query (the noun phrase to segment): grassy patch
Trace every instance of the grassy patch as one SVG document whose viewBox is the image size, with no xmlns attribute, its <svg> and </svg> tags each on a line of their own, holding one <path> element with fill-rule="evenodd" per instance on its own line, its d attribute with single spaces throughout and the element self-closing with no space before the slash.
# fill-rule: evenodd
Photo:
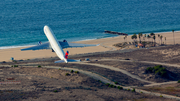
<svg viewBox="0 0 180 101">
<path fill-rule="evenodd" d="M 38 65 L 38 68 L 42 67 L 40 66 L 42 65 Z"/>
<path fill-rule="evenodd" d="M 10 67 L 18 67 L 18 65 L 13 65 Z"/>
<path fill-rule="evenodd" d="M 59 91 L 55 90 L 54 90 L 55 93 Z"/>
<path fill-rule="evenodd" d="M 146 69 L 147 74 L 148 73 L 154 73 L 161 76 L 161 77 L 165 77 L 167 75 L 167 71 L 166 68 L 165 68 L 161 65 L 157 65 L 159 66 L 149 67 Z"/>
</svg>

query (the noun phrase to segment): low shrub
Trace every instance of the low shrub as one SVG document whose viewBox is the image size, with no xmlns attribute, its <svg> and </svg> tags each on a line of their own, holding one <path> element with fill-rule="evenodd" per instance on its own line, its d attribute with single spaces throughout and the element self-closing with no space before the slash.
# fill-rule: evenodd
<svg viewBox="0 0 180 101">
<path fill-rule="evenodd" d="M 124 88 L 119 86 L 117 88 L 121 90 Z"/>
<path fill-rule="evenodd" d="M 135 92 L 135 88 L 133 88 L 132 92 Z"/>
<path fill-rule="evenodd" d="M 15 60 L 12 61 L 15 63 L 17 63 L 17 61 Z"/>
<path fill-rule="evenodd" d="M 14 65 L 14 67 L 18 67 L 18 65 Z"/>
<path fill-rule="evenodd" d="M 112 85 L 108 85 L 110 86 L 108 87 L 115 88 L 115 86 L 111 84 Z"/>
<path fill-rule="evenodd" d="M 74 72 L 78 74 L 79 72 L 80 71 L 76 71 Z"/>
<path fill-rule="evenodd" d="M 160 97 L 163 97 L 161 94 Z"/>
<path fill-rule="evenodd" d="M 65 76 L 69 76 L 71 74 L 67 73 L 66 72 Z"/>
<path fill-rule="evenodd" d="M 178 80 L 178 83 L 180 83 L 180 80 Z"/>
<path fill-rule="evenodd" d="M 40 66 L 42 65 L 38 65 L 38 68 L 42 67 Z"/>
<path fill-rule="evenodd" d="M 108 86 L 111 84 L 107 83 L 104 85 Z"/>
<path fill-rule="evenodd" d="M 59 92 L 56 90 L 54 90 L 54 92 Z"/>
<path fill-rule="evenodd" d="M 98 80 L 101 84 L 103 82 L 99 80 Z"/>
<path fill-rule="evenodd" d="M 117 81 L 113 83 L 118 84 L 119 84 Z"/>
<path fill-rule="evenodd" d="M 151 73 L 153 72 L 153 68 L 149 67 L 146 69 L 146 70 Z"/>
<path fill-rule="evenodd" d="M 75 71 L 71 70 L 71 74 L 72 73 Z"/>
</svg>

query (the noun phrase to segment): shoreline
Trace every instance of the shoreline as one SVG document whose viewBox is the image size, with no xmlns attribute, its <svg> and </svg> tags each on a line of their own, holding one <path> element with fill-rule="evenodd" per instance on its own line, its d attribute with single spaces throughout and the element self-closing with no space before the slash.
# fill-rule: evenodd
<svg viewBox="0 0 180 101">
<path fill-rule="evenodd" d="M 71 55 L 87 53 L 101 52 L 113 50 L 111 49 L 113 48 L 117 50 L 121 49 L 114 46 L 113 45 L 117 43 L 128 42 L 132 42 L 133 40 L 131 38 L 132 35 L 129 35 L 124 41 L 124 36 L 120 36 L 104 38 L 99 39 L 87 40 L 77 41 L 73 43 L 93 44 L 101 44 L 98 46 L 93 47 L 75 48 L 71 48 L 63 49 L 66 53 L 67 49 L 70 53 L 68 54 Z M 4 49 L 0 49 L 0 62 L 3 61 L 10 61 L 11 57 L 12 57 L 16 60 L 24 60 L 38 58 L 45 58 L 56 57 L 56 54 L 52 52 L 50 51 L 52 50 L 43 50 L 31 51 L 33 50 L 25 51 L 24 51 L 19 50 L 26 47 L 30 47 L 28 46 L 24 46 L 22 47 L 14 48 Z M 174 43 L 173 36 L 172 32 L 166 32 L 164 33 L 155 33 L 156 37 L 156 42 L 159 43 L 160 41 L 160 39 L 157 35 L 159 34 L 163 36 L 162 41 L 162 43 L 165 42 L 165 39 L 164 39 L 166 36 L 166 44 L 172 44 Z M 176 32 L 174 32 L 175 39 L 175 43 L 180 43 L 180 31 Z M 145 41 L 149 40 L 150 41 L 154 40 L 151 38 L 149 39 L 145 38 Z M 138 40 L 139 40 L 139 38 L 135 39 Z M 140 39 L 143 41 L 143 38 Z M 146 35 L 148 35 L 147 33 Z"/>
<path fill-rule="evenodd" d="M 81 42 L 90 41 L 102 39 L 105 39 L 117 37 L 125 37 L 121 35 L 117 35 L 117 36 L 108 37 L 104 38 L 99 38 L 89 39 L 74 41 L 70 43 L 76 43 Z M 36 44 L 34 45 L 26 45 L 18 46 L 20 45 L 15 46 L 17 45 L 13 46 L 6 46 L 0 47 L 0 50 L 7 49 L 21 48 L 29 47 L 33 46 L 37 45 Z M 159 34 L 163 34 L 164 33 L 164 34 L 168 33 L 172 33 L 172 31 L 166 31 L 168 32 L 158 32 L 154 33 L 155 35 Z M 180 33 L 180 31 L 176 31 L 173 33 Z M 146 34 L 147 35 L 151 33 L 142 33 L 143 35 Z M 127 36 L 131 36 L 134 34 L 131 34 Z M 137 34 L 136 34 L 137 36 L 139 35 Z M 110 34 L 109 32 L 108 34 Z M 113 34 L 112 33 L 112 35 L 113 35 Z M 137 37 L 137 39 L 138 39 L 138 38 Z M 70 42 L 70 41 L 69 40 L 69 42 Z"/>
</svg>

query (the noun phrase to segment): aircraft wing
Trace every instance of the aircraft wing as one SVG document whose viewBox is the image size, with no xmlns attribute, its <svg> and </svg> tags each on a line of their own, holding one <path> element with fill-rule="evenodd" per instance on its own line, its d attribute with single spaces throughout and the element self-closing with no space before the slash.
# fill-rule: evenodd
<svg viewBox="0 0 180 101">
<path fill-rule="evenodd" d="M 48 49 L 52 49 L 50 44 L 51 43 L 47 42 L 36 46 L 34 46 L 27 48 L 21 49 L 21 51 L 31 50 L 35 50 Z"/>
<path fill-rule="evenodd" d="M 85 47 L 96 46 L 98 45 L 86 44 L 73 43 L 63 42 L 59 41 L 59 43 L 63 49 L 66 48 L 72 48 L 77 47 L 75 48 L 80 47 Z M 50 44 L 51 43 L 47 42 L 36 46 L 34 46 L 27 48 L 21 49 L 21 51 L 32 50 L 37 50 L 48 49 L 52 49 Z"/>
<path fill-rule="evenodd" d="M 74 48 L 77 47 L 75 48 L 82 47 L 86 47 L 97 46 L 99 45 L 86 44 L 73 43 L 68 43 L 64 45 L 61 45 L 63 49 L 64 48 Z M 61 44 L 61 43 L 60 42 L 60 44 Z"/>
</svg>

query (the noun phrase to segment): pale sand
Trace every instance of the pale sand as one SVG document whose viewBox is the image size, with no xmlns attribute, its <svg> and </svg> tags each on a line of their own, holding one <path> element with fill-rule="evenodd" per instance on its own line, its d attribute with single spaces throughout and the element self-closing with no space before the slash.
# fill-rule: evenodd
<svg viewBox="0 0 180 101">
<path fill-rule="evenodd" d="M 64 51 L 68 51 L 67 50 L 70 52 L 69 55 L 80 54 L 87 53 L 100 52 L 112 50 L 117 48 L 112 45 L 114 44 L 122 42 L 132 42 L 131 35 L 126 37 L 128 38 L 125 40 L 124 41 L 124 36 L 119 36 L 110 38 L 98 39 L 94 40 L 80 41 L 74 43 L 94 44 L 101 44 L 98 46 L 93 47 L 77 48 L 72 48 L 64 49 Z M 14 57 L 15 60 L 24 60 L 28 59 L 41 58 L 56 57 L 56 54 L 52 52 L 50 51 L 52 50 L 47 50 L 27 51 L 20 51 L 21 48 L 14 48 L 10 49 L 4 49 L 0 50 L 0 61 L 10 61 L 11 57 Z M 162 42 L 164 42 L 165 44 L 165 38 L 166 36 L 166 44 L 174 44 L 173 37 L 173 33 L 171 32 L 168 32 L 164 33 L 156 33 L 156 41 L 157 43 L 161 42 L 158 40 L 160 40 L 157 35 L 159 34 L 163 36 Z M 174 32 L 175 40 L 175 44 L 180 43 L 180 32 Z M 153 39 L 149 39 L 145 38 L 146 42 L 147 40 L 151 41 Z M 143 41 L 143 38 L 140 39 Z M 136 39 L 139 40 L 139 38 Z"/>
</svg>

